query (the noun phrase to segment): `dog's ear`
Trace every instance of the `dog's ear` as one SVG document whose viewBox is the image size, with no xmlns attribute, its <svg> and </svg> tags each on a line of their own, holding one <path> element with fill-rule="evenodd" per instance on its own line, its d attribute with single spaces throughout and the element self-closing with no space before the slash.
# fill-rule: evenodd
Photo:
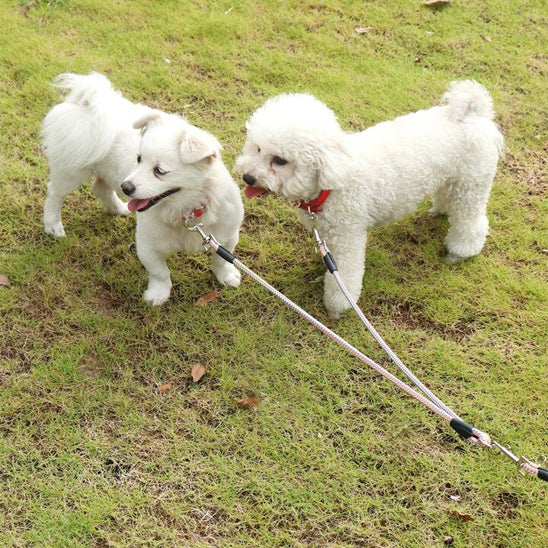
<svg viewBox="0 0 548 548">
<path fill-rule="evenodd" d="M 335 142 L 326 146 L 322 146 L 319 151 L 318 184 L 323 189 L 330 189 L 339 188 L 344 185 L 351 155 L 342 142 Z"/>
<path fill-rule="evenodd" d="M 198 162 L 203 160 L 209 163 L 220 154 L 221 146 L 217 139 L 210 134 L 197 128 L 192 128 L 183 135 L 180 147 L 180 152 L 182 161 L 189 164 Z"/>
<path fill-rule="evenodd" d="M 140 129 L 143 133 L 150 125 L 159 121 L 162 116 L 162 112 L 155 109 L 151 109 L 147 114 L 143 116 L 133 123 L 133 127 L 136 129 Z"/>
</svg>

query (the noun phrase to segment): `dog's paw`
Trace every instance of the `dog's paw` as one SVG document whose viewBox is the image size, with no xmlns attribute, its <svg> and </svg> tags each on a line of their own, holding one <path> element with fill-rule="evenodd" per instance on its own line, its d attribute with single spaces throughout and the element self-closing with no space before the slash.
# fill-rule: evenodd
<svg viewBox="0 0 548 548">
<path fill-rule="evenodd" d="M 57 222 L 59 223 L 49 224 L 45 224 L 44 228 L 46 233 L 51 235 L 57 238 L 65 237 L 65 233 L 64 228 L 61 222 Z"/>
<path fill-rule="evenodd" d="M 155 286 L 157 287 L 149 288 L 143 293 L 143 299 L 148 303 L 153 306 L 157 306 L 161 305 L 166 302 L 169 298 L 171 290 L 171 286 L 167 287 L 168 288 Z"/>
<path fill-rule="evenodd" d="M 127 216 L 131 213 L 128 207 L 127 203 L 124 202 L 120 200 L 118 200 L 118 201 L 112 204 L 107 208 L 106 208 L 109 213 L 115 215 Z"/>
<path fill-rule="evenodd" d="M 123 216 L 128 216 L 131 214 L 130 210 L 126 207 L 117 211 L 116 214 Z"/>
<path fill-rule="evenodd" d="M 443 261 L 447 264 L 455 264 L 460 262 L 467 258 L 466 257 L 460 256 L 452 253 L 448 253 Z"/>
<path fill-rule="evenodd" d="M 215 273 L 218 281 L 223 285 L 230 287 L 236 288 L 240 285 L 241 281 L 241 275 L 240 271 L 231 265 L 227 265 L 228 267 L 216 272 Z"/>
<path fill-rule="evenodd" d="M 335 320 L 341 318 L 346 312 L 352 308 L 350 304 L 342 294 L 334 296 L 325 294 L 324 297 L 324 304 L 330 318 Z"/>
</svg>

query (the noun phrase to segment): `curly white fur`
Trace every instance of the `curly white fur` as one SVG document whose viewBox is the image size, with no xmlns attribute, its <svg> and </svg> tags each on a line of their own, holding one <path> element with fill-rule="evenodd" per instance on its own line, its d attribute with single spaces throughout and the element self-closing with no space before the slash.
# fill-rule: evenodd
<svg viewBox="0 0 548 548">
<path fill-rule="evenodd" d="M 334 254 L 340 271 L 355 299 L 360 296 L 364 269 L 367 229 L 396 220 L 412 212 L 427 196 L 433 199 L 432 213 L 447 214 L 450 226 L 445 242 L 448 251 L 447 262 L 454 262 L 481 253 L 488 230 L 486 208 L 499 157 L 503 148 L 503 138 L 493 119 L 492 99 L 485 88 L 474 80 L 452 82 L 439 105 L 378 124 L 359 133 L 349 133 L 342 130 L 332 110 L 309 94 L 284 94 L 270 99 L 252 115 L 247 124 L 247 140 L 235 166 L 249 185 L 245 193 L 250 198 L 267 190 L 283 196 L 291 201 L 315 199 L 324 189 L 332 190 L 318 216 L 319 229 Z M 325 277 L 324 303 L 329 313 L 335 318 L 350 308 L 331 275 Z M 298 210 L 301 222 L 310 229 L 308 213 Z"/>
</svg>

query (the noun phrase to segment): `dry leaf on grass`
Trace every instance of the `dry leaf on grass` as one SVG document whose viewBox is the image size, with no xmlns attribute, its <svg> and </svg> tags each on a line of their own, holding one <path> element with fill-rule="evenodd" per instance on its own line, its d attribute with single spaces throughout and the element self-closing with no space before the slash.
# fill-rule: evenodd
<svg viewBox="0 0 548 548">
<path fill-rule="evenodd" d="M 426 6 L 439 6 L 450 3 L 450 0 L 425 0 L 421 3 Z"/>
<path fill-rule="evenodd" d="M 167 382 L 169 383 L 166 383 L 157 387 L 156 391 L 158 392 L 156 393 L 162 394 L 172 389 L 173 387 L 173 383 L 171 382 Z"/>
<path fill-rule="evenodd" d="M 247 396 L 243 398 L 238 400 L 234 399 L 235 403 L 239 406 L 243 408 L 256 408 L 259 406 L 260 402 L 261 401 L 257 398 L 252 396 Z"/>
<path fill-rule="evenodd" d="M 199 381 L 205 374 L 206 372 L 206 368 L 203 364 L 199 363 L 195 363 L 192 367 L 191 371 L 191 375 L 193 380 L 195 383 Z"/>
<path fill-rule="evenodd" d="M 473 521 L 476 519 L 475 518 L 468 514 L 465 514 L 455 510 L 451 510 L 453 511 L 450 511 L 450 514 L 456 517 L 465 521 Z"/>
<path fill-rule="evenodd" d="M 199 298 L 195 301 L 195 305 L 203 307 L 208 305 L 210 302 L 215 300 L 219 297 L 220 293 L 218 290 L 214 290 L 209 293 L 206 294 Z"/>
<path fill-rule="evenodd" d="M 375 28 L 373 27 L 369 26 L 367 27 L 357 27 L 355 28 L 355 32 L 359 34 L 365 34 L 369 32 Z"/>
<path fill-rule="evenodd" d="M 487 42 L 490 43 L 492 42 L 492 40 L 490 36 L 486 35 L 481 35 L 482 39 Z"/>
<path fill-rule="evenodd" d="M 10 284 L 9 279 L 6 275 L 2 274 L 0 274 L 0 286 L 10 287 Z"/>
</svg>

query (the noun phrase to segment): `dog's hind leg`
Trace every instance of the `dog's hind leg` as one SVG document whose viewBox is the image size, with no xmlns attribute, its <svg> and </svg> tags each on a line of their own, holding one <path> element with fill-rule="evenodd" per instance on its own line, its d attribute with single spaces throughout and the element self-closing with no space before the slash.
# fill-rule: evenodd
<svg viewBox="0 0 548 548">
<path fill-rule="evenodd" d="M 97 178 L 94 182 L 92 188 L 92 192 L 101 202 L 106 211 L 113 214 L 118 214 L 126 216 L 130 214 L 127 204 L 119 198 L 115 191 L 101 178 Z"/>
<path fill-rule="evenodd" d="M 52 171 L 43 210 L 43 219 L 45 232 L 56 237 L 64 237 L 65 233 L 61 218 L 61 210 L 64 198 L 80 186 L 89 178 L 90 174 L 87 170 L 80 170 L 80 171 L 69 173 Z"/>
<path fill-rule="evenodd" d="M 489 225 L 486 211 L 491 185 L 492 177 L 485 177 L 481 180 L 470 177 L 464 185 L 460 182 L 453 187 L 447 202 L 448 221 L 450 226 L 445 239 L 445 243 L 448 253 L 445 259 L 447 263 L 454 263 L 480 253 L 484 245 L 488 233 Z"/>
</svg>

